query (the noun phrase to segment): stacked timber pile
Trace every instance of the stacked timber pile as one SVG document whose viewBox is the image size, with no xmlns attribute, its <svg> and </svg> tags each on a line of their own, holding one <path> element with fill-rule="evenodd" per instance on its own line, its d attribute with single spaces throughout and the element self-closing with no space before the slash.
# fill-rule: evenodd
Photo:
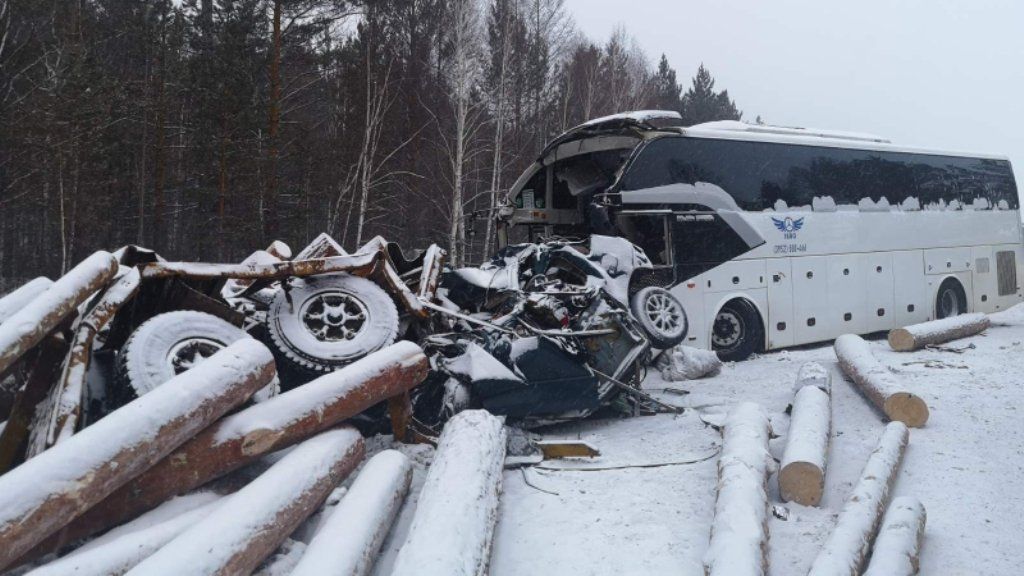
<svg viewBox="0 0 1024 576">
<path fill-rule="evenodd" d="M 92 339 L 140 285 L 137 272 L 120 270 L 115 256 L 99 252 L 56 282 L 38 280 L 0 300 L 0 377 L 16 373 L 22 384 L 0 442 L 4 473 L 0 477 L 0 571 L 18 567 L 33 575 L 182 574 L 249 574 L 290 541 L 297 528 L 322 510 L 318 521 L 308 523 L 308 545 L 290 547 L 295 574 L 368 574 L 409 490 L 413 465 L 403 453 L 387 449 L 366 460 L 363 437 L 345 422 L 386 400 L 397 424 L 407 419 L 408 392 L 426 378 L 430 363 L 419 345 L 401 341 L 301 386 L 254 403 L 250 399 L 277 379 L 274 357 L 266 346 L 252 337 L 242 338 L 87 426 L 72 399 L 82 392 Z M 477 574 L 487 564 L 497 510 L 506 439 L 502 420 L 482 411 L 466 411 L 453 417 L 444 429 L 399 564 L 413 572 L 431 564 L 450 574 Z M 330 511 L 323 504 L 351 475 L 356 477 Z"/>
</svg>

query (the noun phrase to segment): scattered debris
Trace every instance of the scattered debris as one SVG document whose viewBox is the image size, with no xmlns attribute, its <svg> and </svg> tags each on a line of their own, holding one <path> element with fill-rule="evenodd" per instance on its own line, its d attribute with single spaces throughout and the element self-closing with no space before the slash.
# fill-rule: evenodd
<svg viewBox="0 0 1024 576">
<path fill-rule="evenodd" d="M 722 363 L 715 352 L 693 348 L 688 346 L 678 345 L 660 355 L 655 365 L 661 370 L 662 378 L 668 381 L 680 381 L 693 380 L 716 375 L 721 371 Z"/>
<path fill-rule="evenodd" d="M 902 422 L 891 422 L 886 427 L 875 450 L 869 458 L 858 482 L 851 492 L 845 503 L 832 532 L 812 564 L 807 576 L 856 576 L 861 573 L 876 535 L 889 499 L 891 489 L 899 470 L 909 438 L 908 428 Z"/>
<path fill-rule="evenodd" d="M 834 349 L 840 365 L 845 373 L 850 377 L 866 397 L 891 420 L 902 422 L 911 427 L 923 427 L 928 420 L 929 412 L 927 405 L 921 398 L 909 392 L 903 391 L 901 386 L 893 377 L 873 356 L 867 343 L 858 336 L 846 333 L 835 340 Z"/>
<path fill-rule="evenodd" d="M 767 482 L 774 463 L 768 451 L 770 426 L 768 418 L 756 403 L 742 403 L 731 410 L 723 430 L 724 443 L 718 464 L 718 490 L 709 546 L 704 558 L 705 575 L 762 575 L 768 572 L 768 520 L 769 508 Z"/>
<path fill-rule="evenodd" d="M 919 562 L 926 524 L 926 511 L 920 501 L 912 497 L 898 497 L 893 500 L 885 514 L 882 525 L 872 550 L 871 559 L 863 576 L 915 576 L 919 571 Z"/>
<path fill-rule="evenodd" d="M 989 317 L 981 312 L 971 314 L 963 314 L 942 319 L 891 330 L 888 335 L 888 341 L 892 349 L 896 351 L 912 351 L 979 334 L 989 328 L 990 324 Z"/>
<path fill-rule="evenodd" d="M 831 427 L 831 397 L 829 373 L 818 363 L 808 363 L 801 367 L 797 381 L 804 384 L 797 392 L 793 403 L 786 447 L 782 458 L 778 481 L 780 495 L 783 501 L 793 501 L 806 506 L 816 506 L 820 504 L 823 493 Z"/>
</svg>

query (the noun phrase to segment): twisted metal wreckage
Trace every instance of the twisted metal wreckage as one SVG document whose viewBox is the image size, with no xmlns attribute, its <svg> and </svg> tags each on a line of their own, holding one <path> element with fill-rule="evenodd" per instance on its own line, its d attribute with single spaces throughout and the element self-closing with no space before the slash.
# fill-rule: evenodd
<svg viewBox="0 0 1024 576">
<path fill-rule="evenodd" d="M 418 342 L 430 359 L 430 371 L 423 384 L 360 415 L 353 421 L 366 432 L 385 431 L 390 424 L 396 435 L 410 440 L 436 437 L 445 420 L 464 409 L 481 407 L 527 427 L 586 417 L 603 408 L 623 410 L 671 409 L 641 392 L 639 384 L 654 349 L 670 348 L 682 341 L 688 328 L 682 306 L 662 287 L 630 287 L 632 271 L 652 266 L 642 249 L 620 238 L 594 236 L 582 242 L 562 241 L 507 246 L 482 266 L 452 270 L 444 265 L 445 252 L 435 244 L 408 260 L 397 245 L 376 237 L 352 254 L 323 234 L 295 256 L 281 241 L 237 264 L 168 262 L 152 251 L 132 246 L 110 254 L 99 252 L 54 285 L 40 280 L 4 298 L 0 314 L 42 290 L 52 301 L 42 323 L 12 331 L 11 342 L 0 342 L 0 375 L 19 390 L 0 444 L 0 470 L 10 467 L 21 454 L 30 458 L 237 341 L 252 335 L 274 351 L 278 377 L 254 397 L 256 402 L 299 386 L 401 340 Z"/>
</svg>

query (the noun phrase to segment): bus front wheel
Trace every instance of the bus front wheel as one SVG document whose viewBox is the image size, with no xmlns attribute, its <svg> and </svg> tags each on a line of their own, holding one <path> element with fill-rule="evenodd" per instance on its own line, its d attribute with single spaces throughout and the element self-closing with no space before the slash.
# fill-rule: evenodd
<svg viewBox="0 0 1024 576">
<path fill-rule="evenodd" d="M 948 278 L 941 285 L 936 295 L 935 312 L 935 319 L 941 319 L 967 313 L 967 301 L 965 292 L 960 282 L 952 278 Z"/>
<path fill-rule="evenodd" d="M 755 306 L 749 301 L 742 299 L 736 299 L 728 302 L 722 307 L 716 316 L 712 328 L 712 346 L 722 361 L 735 361 L 744 360 L 760 350 L 763 343 L 764 334 L 760 316 Z"/>
</svg>

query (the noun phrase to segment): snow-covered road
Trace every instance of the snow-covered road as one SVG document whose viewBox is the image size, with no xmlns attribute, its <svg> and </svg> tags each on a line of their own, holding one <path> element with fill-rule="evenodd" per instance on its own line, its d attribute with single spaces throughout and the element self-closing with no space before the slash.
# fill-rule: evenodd
<svg viewBox="0 0 1024 576">
<path fill-rule="evenodd" d="M 714 505 L 718 432 L 702 423 L 701 414 L 711 420 L 738 401 L 758 401 L 771 415 L 777 438 L 771 442 L 772 455 L 780 459 L 788 426 L 787 408 L 798 368 L 806 361 L 818 361 L 833 371 L 833 433 L 825 493 L 821 509 L 790 504 L 788 520 L 771 519 L 771 574 L 778 576 L 804 575 L 885 426 L 880 416 L 841 375 L 830 346 L 773 353 L 725 367 L 720 376 L 701 381 L 668 384 L 653 372 L 644 383 L 651 390 L 673 387 L 691 391 L 686 397 L 656 391 L 663 400 L 694 408 L 684 414 L 583 422 L 546 431 L 547 438 L 582 438 L 601 449 L 603 456 L 588 462 L 549 461 L 543 466 L 587 470 L 506 470 L 498 527 L 491 563 L 491 576 L 554 574 L 702 574 L 701 559 L 706 548 Z M 910 445 L 893 494 L 918 497 L 927 508 L 928 518 L 921 573 L 948 575 L 1017 575 L 1024 560 L 1024 305 L 993 317 L 993 326 L 983 335 L 953 343 L 957 346 L 976 345 L 962 354 L 928 350 L 912 353 L 892 353 L 883 339 L 870 342 L 875 356 L 927 402 L 932 412 L 926 428 L 911 430 Z M 416 498 L 409 498 L 375 573 L 388 574 L 395 549 L 403 540 Z M 771 499 L 779 504 L 775 476 L 771 477 Z M 423 482 L 420 463 L 415 490 Z"/>
</svg>

